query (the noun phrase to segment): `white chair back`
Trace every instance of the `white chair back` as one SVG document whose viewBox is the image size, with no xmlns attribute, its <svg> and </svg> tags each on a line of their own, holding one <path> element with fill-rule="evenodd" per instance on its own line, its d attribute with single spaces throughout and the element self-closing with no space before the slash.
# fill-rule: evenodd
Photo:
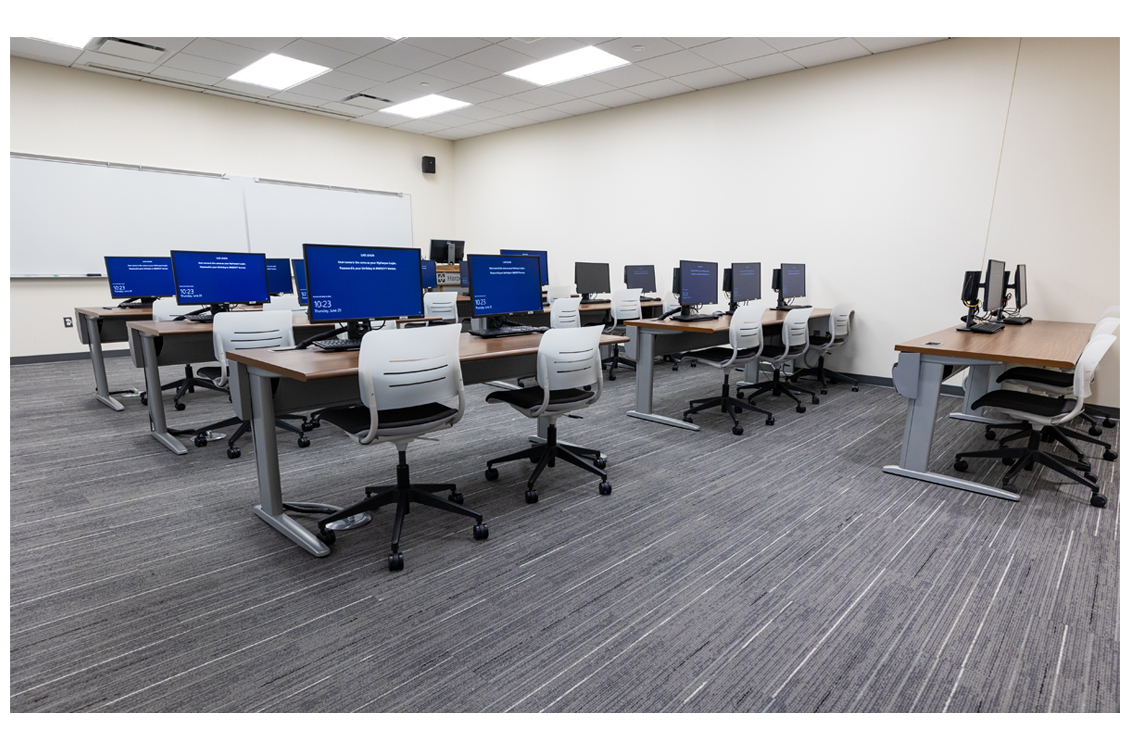
<svg viewBox="0 0 1130 750">
<path fill-rule="evenodd" d="M 1091 338 L 1101 335 L 1113 335 L 1115 330 L 1117 330 L 1120 324 L 1120 319 L 1116 317 L 1105 317 L 1095 327 L 1092 332 Z"/>
<path fill-rule="evenodd" d="M 152 307 L 152 313 L 154 322 L 162 322 L 171 321 L 178 317 L 200 309 L 200 306 L 186 305 L 179 305 L 174 298 L 161 298 L 154 300 Z"/>
<path fill-rule="evenodd" d="M 834 343 L 842 343 L 848 337 L 854 312 L 853 308 L 851 304 L 839 304 L 834 307 L 829 325 L 829 330 L 832 336 L 829 346 Z"/>
<path fill-rule="evenodd" d="M 661 297 L 663 308 L 663 312 L 667 313 L 681 308 L 678 298 L 673 292 L 664 292 Z"/>
<path fill-rule="evenodd" d="M 581 326 L 580 311 L 580 297 L 560 297 L 552 300 L 550 315 L 550 327 L 554 329 L 577 328 Z"/>
<path fill-rule="evenodd" d="M 611 314 L 613 318 L 613 328 L 618 327 L 623 321 L 640 319 L 642 314 L 640 297 L 643 289 L 637 288 L 635 289 L 620 289 L 612 291 L 611 308 Z"/>
<path fill-rule="evenodd" d="M 537 382 L 547 394 L 552 391 L 594 386 L 594 398 L 587 403 L 593 403 L 599 398 L 603 381 L 599 341 L 603 330 L 598 326 L 567 329 L 552 329 L 544 333 L 539 345 L 537 363 Z"/>
<path fill-rule="evenodd" d="M 1073 390 L 1077 402 L 1073 413 L 1078 414 L 1083 408 L 1083 401 L 1091 395 L 1090 385 L 1093 379 L 1094 373 L 1103 357 L 1116 340 L 1114 335 L 1099 335 L 1091 338 L 1076 363 Z"/>
<path fill-rule="evenodd" d="M 457 303 L 457 292 L 426 292 L 423 299 L 425 316 L 439 316 L 446 322 L 458 322 Z"/>
<path fill-rule="evenodd" d="M 560 298 L 567 298 L 572 296 L 575 292 L 575 285 L 552 285 L 548 286 L 546 295 L 548 304 L 552 305 L 553 301 Z"/>
<path fill-rule="evenodd" d="M 1120 318 L 1120 306 L 1110 306 L 1105 310 L 1100 317 L 1100 321 L 1106 318 Z"/>
<path fill-rule="evenodd" d="M 297 295 L 280 295 L 263 304 L 262 311 L 292 310 L 298 310 L 302 308 Z"/>
<path fill-rule="evenodd" d="M 250 349 L 288 347 L 294 345 L 293 326 L 293 314 L 289 309 L 257 312 L 219 313 L 213 317 L 213 346 L 216 360 L 220 362 L 221 372 L 217 385 L 227 386 L 238 411 L 241 402 L 238 379 L 229 377 L 227 352 Z"/>
<path fill-rule="evenodd" d="M 802 308 L 788 311 L 782 324 L 781 337 L 785 349 L 784 356 L 791 357 L 803 355 L 808 350 L 809 342 L 808 322 L 813 308 Z"/>
<path fill-rule="evenodd" d="M 762 320 L 767 304 L 740 305 L 731 317 L 729 332 L 730 346 L 737 352 L 744 350 L 754 350 L 735 359 L 748 360 L 759 355 L 763 347 Z"/>
<path fill-rule="evenodd" d="M 463 383 L 459 361 L 460 326 L 443 326 L 398 329 L 392 328 L 370 331 L 363 337 L 358 364 L 359 388 L 362 402 L 370 409 L 370 431 L 358 440 L 366 445 L 379 437 L 381 432 L 378 416 L 380 410 L 400 409 L 445 401 L 458 396 L 457 414 L 447 420 L 443 427 L 451 426 L 461 419 L 465 404 Z M 410 434 L 422 434 L 428 430 L 401 428 L 386 433 L 394 438 Z"/>
</svg>

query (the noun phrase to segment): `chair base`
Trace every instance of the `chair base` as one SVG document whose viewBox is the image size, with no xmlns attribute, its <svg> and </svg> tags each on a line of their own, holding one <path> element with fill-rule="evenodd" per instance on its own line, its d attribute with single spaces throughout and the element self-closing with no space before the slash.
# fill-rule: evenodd
<svg viewBox="0 0 1130 750">
<path fill-rule="evenodd" d="M 795 382 L 800 379 L 813 379 L 818 381 L 820 385 L 820 391 L 822 395 L 827 393 L 827 380 L 844 381 L 851 383 L 853 391 L 858 391 L 859 381 L 843 374 L 824 368 L 824 357 L 820 355 L 816 368 L 806 368 L 794 373 L 787 379 L 791 382 Z"/>
<path fill-rule="evenodd" d="M 780 369 L 774 369 L 773 380 L 751 386 L 739 386 L 736 394 L 738 398 L 742 398 L 741 390 L 752 388 L 752 392 L 746 397 L 750 406 L 754 406 L 754 399 L 762 394 L 771 392 L 772 396 L 786 395 L 797 403 L 796 410 L 799 414 L 805 412 L 806 408 L 801 403 L 796 393 L 803 393 L 809 395 L 813 405 L 819 404 L 819 399 L 813 391 L 788 383 L 781 378 L 781 373 Z"/>
<path fill-rule="evenodd" d="M 694 399 L 689 402 L 690 408 L 684 412 L 682 420 L 693 423 L 689 416 L 714 407 L 719 407 L 721 412 L 730 416 L 734 424 L 732 431 L 735 435 L 742 435 L 744 430 L 736 414 L 746 409 L 766 415 L 766 424 L 772 426 L 775 422 L 774 417 L 770 412 L 729 395 L 729 373 L 725 373 L 722 391 L 722 395 L 701 399 Z"/>
<path fill-rule="evenodd" d="M 493 481 L 500 475 L 493 465 L 524 459 L 528 459 L 536 465 L 527 482 L 526 502 L 531 503 L 538 502 L 538 496 L 534 486 L 538 478 L 547 466 L 554 467 L 558 458 L 596 475 L 601 478 L 600 491 L 603 495 L 610 494 L 612 488 L 603 469 L 606 464 L 600 450 L 572 445 L 567 447 L 558 443 L 556 424 L 552 423 L 548 426 L 545 442 L 533 446 L 527 449 L 489 460 L 487 464 L 486 478 Z M 591 464 L 581 457 L 589 457 Z"/>
<path fill-rule="evenodd" d="M 168 430 L 172 434 L 193 434 L 194 445 L 201 448 L 206 446 L 208 442 L 206 435 L 213 430 L 233 426 L 238 427 L 228 440 L 227 455 L 229 459 L 239 458 L 242 452 L 236 443 L 251 427 L 251 422 L 234 417 L 226 420 L 193 430 Z M 300 448 L 307 448 L 310 444 L 310 440 L 305 435 L 305 429 L 312 428 L 316 425 L 301 415 L 288 414 L 276 415 L 275 427 L 296 433 L 299 437 L 297 442 Z M 297 427 L 284 420 L 302 420 L 303 426 Z"/>
<path fill-rule="evenodd" d="M 626 357 L 619 356 L 619 345 L 614 345 L 612 356 L 602 359 L 601 363 L 602 369 L 607 368 L 609 381 L 613 381 L 616 379 L 615 374 L 615 370 L 620 367 L 625 367 L 634 371 L 636 368 L 636 363 L 632 360 Z"/>
<path fill-rule="evenodd" d="M 477 522 L 472 532 L 475 540 L 486 540 L 490 531 L 482 521 L 482 514 L 462 506 L 463 498 L 454 484 L 411 484 L 409 477 L 409 467 L 406 461 L 406 451 L 400 450 L 396 485 L 370 486 L 365 488 L 366 496 L 363 500 L 326 517 L 318 522 L 317 536 L 328 545 L 332 545 L 336 540 L 335 532 L 327 526 L 333 523 L 367 511 L 372 511 L 386 505 L 395 504 L 396 508 L 388 563 L 390 571 L 403 570 L 404 558 L 399 549 L 404 517 L 410 513 L 410 505 L 414 503 L 472 518 Z M 447 499 L 437 496 L 436 492 L 449 492 Z"/>
</svg>

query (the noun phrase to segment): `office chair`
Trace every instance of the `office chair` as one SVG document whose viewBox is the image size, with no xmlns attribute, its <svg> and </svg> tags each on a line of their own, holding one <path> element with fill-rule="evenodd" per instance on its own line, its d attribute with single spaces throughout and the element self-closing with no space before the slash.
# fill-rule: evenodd
<svg viewBox="0 0 1130 750">
<path fill-rule="evenodd" d="M 547 304 L 552 305 L 555 299 L 572 297 L 575 293 L 575 284 L 570 284 L 566 285 L 551 285 L 547 287 L 546 296 Z"/>
<path fill-rule="evenodd" d="M 1076 363 L 1071 398 L 1045 396 L 1029 392 L 1008 390 L 993 390 L 973 403 L 973 408 L 992 407 L 1022 421 L 1015 424 L 1003 425 L 997 429 L 1018 429 L 1018 431 L 1000 440 L 1000 447 L 992 450 L 956 453 L 954 468 L 958 471 L 968 470 L 967 458 L 1001 458 L 1003 463 L 1011 466 L 1003 478 L 1003 490 L 1016 493 L 1015 479 L 1020 471 L 1032 468 L 1037 462 L 1091 489 L 1091 505 L 1103 508 L 1107 503 L 1097 484 L 1097 476 L 1090 472 L 1090 464 L 1083 460 L 1070 460 L 1039 449 L 1044 435 L 1063 443 L 1065 434 L 1092 442 L 1100 442 L 1062 427 L 1082 411 L 1085 399 L 1090 395 L 1090 384 L 1098 363 L 1116 339 L 1110 335 L 1098 335 L 1090 340 Z M 1027 446 L 1023 448 L 1007 448 L 1005 444 L 1027 437 Z M 1118 456 L 1107 448 L 1103 455 L 1104 460 L 1114 460 Z M 1081 477 L 1072 470 L 1085 472 Z"/>
<path fill-rule="evenodd" d="M 575 328 L 581 326 L 580 311 L 580 297 L 565 296 L 556 298 L 550 303 L 550 327 L 554 329 L 565 328 Z"/>
<path fill-rule="evenodd" d="M 287 347 L 294 345 L 292 309 L 256 312 L 219 313 L 213 317 L 213 340 L 214 352 L 224 374 L 224 379 L 229 385 L 233 404 L 240 404 L 239 380 L 229 378 L 227 352 L 252 349 Z M 238 426 L 228 440 L 227 455 L 229 459 L 238 458 L 242 453 L 236 444 L 240 437 L 250 429 L 250 421 L 238 415 L 195 430 L 194 445 L 201 449 L 209 443 L 208 437 L 211 432 L 225 427 Z M 314 425 L 303 416 L 292 414 L 279 414 L 275 420 L 276 426 L 298 434 L 298 445 L 302 448 L 308 447 L 311 443 L 305 435 L 304 429 L 311 429 Z M 301 420 L 304 425 L 300 428 L 283 420 Z M 277 388 L 279 379 L 273 378 L 272 389 Z"/>
<path fill-rule="evenodd" d="M 300 311 L 304 309 L 299 300 L 298 295 L 278 295 L 262 305 L 262 311 L 274 311 L 281 310 Z"/>
<path fill-rule="evenodd" d="M 770 412 L 750 405 L 729 395 L 729 377 L 734 369 L 756 359 L 763 349 L 762 326 L 762 317 L 768 304 L 739 306 L 731 316 L 729 332 L 730 348 L 718 347 L 688 352 L 683 356 L 722 370 L 724 376 L 721 395 L 708 398 L 690 400 L 690 408 L 683 415 L 684 421 L 693 422 L 690 415 L 715 406 L 721 407 L 721 412 L 729 415 L 734 423 L 732 433 L 740 436 L 744 430 L 736 415 L 746 408 L 766 415 L 766 425 L 773 425 L 775 420 Z"/>
<path fill-rule="evenodd" d="M 827 333 L 816 332 L 810 335 L 810 350 L 819 353 L 818 361 L 816 367 L 807 367 L 790 376 L 789 381 L 794 382 L 802 378 L 814 378 L 820 382 L 820 395 L 827 394 L 827 378 L 834 382 L 842 380 L 852 383 L 852 392 L 859 391 L 858 380 L 826 368 L 824 364 L 825 357 L 846 343 L 855 313 L 850 304 L 841 304 L 833 308 L 833 313 L 828 320 L 829 328 Z M 807 353 L 801 361 L 807 365 Z"/>
<path fill-rule="evenodd" d="M 754 399 L 761 394 L 771 391 L 773 396 L 786 395 L 796 402 L 796 412 L 803 413 L 806 409 L 794 392 L 799 392 L 811 395 L 811 404 L 819 404 L 819 400 L 814 392 L 789 383 L 781 378 L 782 368 L 788 363 L 803 357 L 809 348 L 808 320 L 813 308 L 803 308 L 788 311 L 781 327 L 781 336 L 782 344 L 765 344 L 756 359 L 758 363 L 765 362 L 773 368 L 773 379 L 767 382 L 738 387 L 737 397 L 741 398 L 741 390 L 748 388 L 754 389 L 747 399 L 750 405 L 754 405 Z"/>
<path fill-rule="evenodd" d="M 458 323 L 457 300 L 458 292 L 426 292 L 423 298 L 425 316 L 437 316 L 443 319 L 440 323 Z"/>
<path fill-rule="evenodd" d="M 363 338 L 358 363 L 358 376 L 361 404 L 322 410 L 319 416 L 354 436 L 361 445 L 392 442 L 396 447 L 399 459 L 395 485 L 365 487 L 365 499 L 319 521 L 317 535 L 327 544 L 334 544 L 335 534 L 327 524 L 391 504 L 396 507 L 388 566 L 390 571 L 403 570 L 404 559 L 399 547 L 403 521 L 411 502 L 475 519 L 473 539 L 486 540 L 490 532 L 479 513 L 462 506 L 463 498 L 454 484 L 412 484 L 406 454 L 409 443 L 429 433 L 452 427 L 464 414 L 465 398 L 459 359 L 460 326 L 440 325 L 420 328 L 386 329 L 368 332 Z M 444 403 L 456 398 L 459 404 L 454 409 Z M 436 492 L 448 492 L 447 500 L 441 497 Z"/>
<path fill-rule="evenodd" d="M 176 388 L 173 400 L 175 410 L 182 411 L 187 407 L 181 400 L 186 393 L 194 393 L 197 386 L 206 389 L 226 393 L 226 373 L 222 367 L 209 366 L 198 368 L 194 374 L 192 364 L 185 364 L 185 377 L 170 383 L 160 385 L 162 391 Z M 171 298 L 159 298 L 154 301 L 152 311 L 154 323 L 170 321 L 199 309 L 199 306 L 179 305 Z M 147 393 L 143 392 L 140 397 L 141 403 L 147 406 Z"/>
<path fill-rule="evenodd" d="M 548 419 L 546 443 L 487 461 L 486 480 L 497 480 L 499 473 L 494 464 L 526 459 L 537 464 L 527 482 L 526 503 L 536 503 L 539 495 L 533 486 L 546 466 L 554 466 L 557 457 L 601 477 L 599 490 L 602 495 L 610 495 L 612 487 L 604 471 L 606 460 L 597 449 L 561 445 L 557 441 L 557 419 L 596 402 L 600 398 L 603 382 L 599 345 L 602 330 L 597 326 L 568 329 L 552 329 L 543 334 L 537 354 L 537 385 L 526 388 L 493 392 L 487 396 L 487 403 L 506 403 L 527 417 Z M 591 466 L 585 459 L 593 460 Z"/>
<path fill-rule="evenodd" d="M 666 292 L 661 295 L 662 311 L 664 315 L 681 309 L 678 297 L 672 292 Z M 677 353 L 663 356 L 662 360 L 673 363 L 672 371 L 678 371 L 680 363 L 682 362 L 683 354 Z M 696 368 L 697 362 L 690 360 L 689 365 Z"/>
<path fill-rule="evenodd" d="M 612 324 L 605 329 L 605 333 L 620 335 L 624 335 L 626 331 L 624 321 L 640 319 L 642 315 L 641 300 L 642 289 L 619 289 L 612 292 L 611 304 L 609 312 L 612 318 Z M 608 379 L 613 382 L 616 378 L 614 373 L 618 366 L 622 365 L 631 369 L 635 370 L 635 362 L 631 360 L 620 356 L 620 345 L 615 343 L 612 347 L 612 355 L 602 360 L 602 367 L 608 366 Z"/>
</svg>

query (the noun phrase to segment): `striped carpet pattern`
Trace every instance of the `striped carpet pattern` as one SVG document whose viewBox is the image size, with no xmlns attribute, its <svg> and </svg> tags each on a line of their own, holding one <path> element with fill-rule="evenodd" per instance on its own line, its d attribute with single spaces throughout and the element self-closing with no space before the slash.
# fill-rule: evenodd
<svg viewBox="0 0 1130 750">
<path fill-rule="evenodd" d="M 703 413 L 698 434 L 626 418 L 634 403 L 635 374 L 624 370 L 580 420 L 561 419 L 560 439 L 603 449 L 614 490 L 602 497 L 596 477 L 562 463 L 542 474 L 537 505 L 523 502 L 528 462 L 501 465 L 497 483 L 484 479 L 485 460 L 524 448 L 535 424 L 504 405 L 486 405 L 487 385 L 469 386 L 467 415 L 455 428 L 408 449 L 414 481 L 455 483 L 491 528 L 488 541 L 473 541 L 470 520 L 417 506 L 405 520 L 403 573 L 386 569 L 392 510 L 380 509 L 370 525 L 340 534 L 331 556 L 317 559 L 302 551 L 251 514 L 258 488 L 249 436 L 240 459 L 228 460 L 220 443 L 176 457 L 149 438 L 146 412 L 135 397 L 117 414 L 95 402 L 89 361 L 11 367 L 10 710 L 17 712 L 1110 712 L 1119 711 L 1119 466 L 1086 447 L 1110 503 L 1104 510 L 1089 506 L 1089 492 L 1046 471 L 1023 474 L 1018 504 L 886 475 L 879 468 L 898 459 L 906 402 L 889 388 L 838 385 L 801 415 L 784 398 L 758 400 L 777 415 L 775 427 L 747 412 L 744 435 L 735 438 L 724 415 Z M 284 500 L 344 504 L 359 500 L 365 485 L 395 481 L 393 446 L 360 446 L 329 425 L 309 433 L 313 445 L 301 450 L 290 433 L 278 433 Z M 678 416 L 690 398 L 713 395 L 721 385 L 714 369 L 658 367 L 655 411 Z M 953 452 L 986 446 L 980 427 L 941 416 L 936 427 L 933 471 L 950 472 Z M 230 415 L 221 395 L 202 392 L 187 397 L 188 410 L 168 413 L 173 427 L 198 426 Z M 114 386 L 142 385 L 141 372 L 119 357 L 106 363 Z M 971 461 L 970 477 L 996 483 L 1004 469 L 998 461 Z M 1118 428 L 1103 431 L 1117 451 Z M 958 404 L 943 397 L 941 413 Z M 295 516 L 312 528 L 317 517 Z"/>
</svg>

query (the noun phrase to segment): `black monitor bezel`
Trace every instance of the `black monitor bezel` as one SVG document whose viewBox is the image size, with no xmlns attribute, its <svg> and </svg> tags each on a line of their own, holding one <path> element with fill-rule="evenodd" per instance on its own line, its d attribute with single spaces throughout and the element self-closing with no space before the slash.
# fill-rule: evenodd
<svg viewBox="0 0 1130 750">
<path fill-rule="evenodd" d="M 113 280 L 108 261 L 110 259 L 123 259 L 144 260 L 148 259 L 155 260 L 169 260 L 170 268 L 172 272 L 172 263 L 171 256 L 104 256 L 104 264 L 106 268 L 106 273 L 110 288 L 110 293 L 111 299 L 127 299 L 142 298 L 147 299 L 151 298 L 155 299 L 165 297 L 176 296 L 176 288 L 175 275 L 174 273 L 173 288 L 173 295 L 131 294 L 116 295 L 113 291 Z"/>
<path fill-rule="evenodd" d="M 780 273 L 779 288 L 777 290 L 783 298 L 788 299 L 802 298 L 807 297 L 806 263 L 784 263 L 782 262 L 777 269 Z M 787 275 L 784 271 L 785 266 L 799 266 L 802 270 L 802 276 L 804 287 L 803 293 L 799 294 L 790 294 L 786 292 L 784 288 Z"/>
<path fill-rule="evenodd" d="M 266 254 L 237 251 L 208 251 L 174 250 L 169 252 L 173 272 L 177 303 L 181 305 L 201 307 L 207 306 L 241 304 L 263 304 L 270 301 L 269 280 L 266 268 Z M 194 300 L 187 302 L 182 302 L 179 293 L 179 284 L 177 278 L 175 257 L 176 253 L 206 255 L 237 255 L 243 257 L 261 257 L 263 261 L 264 285 L 267 294 L 261 299 L 215 300 L 208 301 Z"/>
<path fill-rule="evenodd" d="M 391 246 L 362 246 L 331 243 L 303 243 L 303 262 L 305 267 L 307 280 L 307 317 L 311 323 L 327 324 L 340 323 L 353 323 L 372 320 L 394 320 L 402 318 L 422 317 L 424 313 L 422 278 L 422 268 L 419 262 L 422 258 L 421 248 L 414 248 Z M 364 250 L 386 250 L 415 251 L 417 255 L 416 263 L 418 287 L 420 295 L 420 312 L 407 315 L 322 319 L 315 319 L 315 308 L 310 288 L 309 272 L 310 268 L 307 253 L 308 247 L 327 247 Z"/>
<path fill-rule="evenodd" d="M 288 275 L 290 279 L 289 282 L 290 288 L 284 291 L 272 291 L 270 284 L 270 272 L 268 268 L 268 293 L 271 295 L 291 294 L 295 292 L 293 276 L 293 268 L 290 262 L 292 259 L 285 257 L 272 258 L 268 257 L 266 262 L 277 261 L 286 261 L 285 265 L 292 272 Z"/>
<path fill-rule="evenodd" d="M 475 296 L 473 286 L 473 274 L 471 270 L 471 259 L 476 257 L 495 258 L 504 257 L 500 255 L 478 254 L 466 255 L 468 267 L 468 277 L 466 281 L 471 304 L 471 318 L 482 318 L 503 317 L 509 315 L 527 314 L 544 312 L 544 306 L 540 304 L 536 309 L 522 311 L 494 312 L 483 314 L 477 313 L 475 307 Z M 538 262 L 539 278 L 540 282 L 540 274 L 541 258 L 536 256 L 504 256 L 508 257 L 532 257 Z M 538 297 L 541 298 L 541 285 L 538 284 Z"/>
<path fill-rule="evenodd" d="M 982 310 L 989 313 L 998 312 L 1003 309 L 1006 290 L 1007 292 L 1005 275 L 1006 265 L 1004 261 L 988 259 L 983 280 L 984 296 Z M 996 279 L 998 275 L 993 273 L 993 264 L 999 264 L 1000 292 L 995 300 L 990 300 L 990 286 Z"/>
<path fill-rule="evenodd" d="M 434 268 L 437 264 L 437 262 L 428 258 L 421 258 L 421 286 L 423 286 L 422 282 L 423 280 L 423 263 L 432 263 Z M 437 279 L 435 287 L 422 287 L 426 289 L 434 288 L 438 288 L 439 285 L 438 280 L 438 271 L 432 272 L 437 275 Z"/>
<path fill-rule="evenodd" d="M 578 294 L 587 295 L 611 293 L 610 268 L 610 263 L 574 261 L 574 285 Z M 603 266 L 605 271 L 604 280 L 605 280 L 604 289 L 581 289 L 578 279 L 578 268 L 583 265 L 586 266 Z"/>
<path fill-rule="evenodd" d="M 1028 305 L 1028 299 L 1026 279 L 1026 264 L 1018 264 L 1015 268 L 1014 277 L 1014 281 L 1016 308 L 1019 311 Z"/>
<path fill-rule="evenodd" d="M 543 287 L 548 286 L 549 282 L 548 271 L 548 251 L 541 250 L 500 249 L 499 254 L 511 257 L 526 255 L 534 255 L 539 258 L 539 267 L 541 275 L 539 278 Z"/>
<path fill-rule="evenodd" d="M 301 277 L 302 285 L 308 289 L 305 270 L 306 262 L 304 258 L 299 259 L 295 258 L 291 258 L 291 264 L 292 272 L 295 283 L 294 293 L 298 296 L 301 304 L 308 304 L 309 298 L 307 292 L 307 303 L 301 303 L 301 297 L 298 286 L 299 277 L 298 268 L 293 264 L 301 262 L 303 266 Z"/>
<path fill-rule="evenodd" d="M 681 294 L 682 290 L 680 288 L 679 297 L 679 302 L 682 307 L 696 307 L 704 305 L 711 305 L 718 304 L 718 298 L 719 276 L 718 270 L 719 266 L 718 262 L 712 261 L 679 260 L 680 283 L 682 287 L 682 280 L 686 275 L 682 266 L 687 263 L 700 264 L 710 264 L 714 266 L 714 274 L 715 282 L 713 286 L 713 301 L 684 302 Z"/>
<path fill-rule="evenodd" d="M 761 262 L 740 262 L 738 263 L 731 263 L 731 267 L 725 270 L 731 273 L 731 281 L 730 290 L 732 303 L 742 302 L 758 300 L 762 299 L 761 286 Z M 758 266 L 758 297 L 738 298 L 733 290 L 733 284 L 734 270 L 737 265 L 748 266 Z"/>
<path fill-rule="evenodd" d="M 458 263 L 461 259 L 465 257 L 465 240 L 430 239 L 428 259 L 447 265 Z M 448 243 L 455 243 L 455 260 L 449 260 L 447 256 Z M 436 257 L 436 253 L 440 247 L 444 253 L 442 258 Z M 439 246 L 437 243 L 443 243 Z"/>
<path fill-rule="evenodd" d="M 655 268 L 654 264 L 633 264 L 624 266 L 624 282 L 627 288 L 635 288 L 629 280 L 628 268 L 651 268 L 651 289 L 640 287 L 643 294 L 653 294 L 657 292 L 658 288 L 656 279 Z"/>
</svg>

